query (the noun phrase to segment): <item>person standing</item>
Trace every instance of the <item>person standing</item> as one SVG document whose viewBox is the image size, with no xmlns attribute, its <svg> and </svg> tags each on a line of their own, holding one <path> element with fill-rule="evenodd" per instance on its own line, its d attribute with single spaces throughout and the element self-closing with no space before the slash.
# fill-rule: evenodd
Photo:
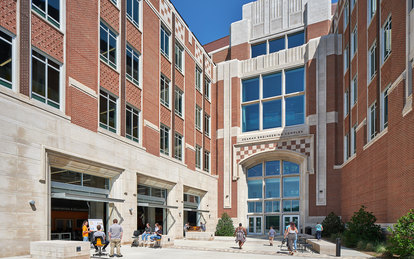
<svg viewBox="0 0 414 259">
<path fill-rule="evenodd" d="M 205 223 L 201 222 L 200 223 L 200 227 L 203 232 L 207 231 L 206 230 L 206 226 Z"/>
<path fill-rule="evenodd" d="M 318 242 L 321 238 L 321 234 L 323 230 L 323 227 L 318 221 L 316 227 L 315 225 L 316 233 L 316 237 L 318 240 Z"/>
<path fill-rule="evenodd" d="M 110 253 L 109 257 L 114 257 L 114 248 L 116 247 L 118 257 L 122 257 L 120 250 L 120 246 L 123 234 L 123 227 L 118 224 L 118 220 L 116 219 L 113 220 L 113 226 L 112 224 L 109 228 L 108 234 L 110 241 Z"/>
<path fill-rule="evenodd" d="M 242 247 L 246 240 L 247 231 L 246 230 L 242 225 L 242 223 L 239 223 L 239 227 L 237 227 L 234 233 L 234 234 L 236 237 L 236 244 L 238 241 L 239 247 L 239 249 L 242 249 Z"/>
<path fill-rule="evenodd" d="M 287 242 L 290 256 L 291 255 L 293 255 L 294 247 L 293 247 L 295 239 L 296 239 L 296 235 L 298 232 L 298 231 L 294 223 L 292 222 L 290 222 L 290 224 L 288 228 L 286 230 L 284 236 L 284 238 L 288 237 L 288 242 Z"/>
<path fill-rule="evenodd" d="M 88 220 L 85 220 L 83 223 L 82 229 L 82 233 L 83 241 L 85 242 L 89 242 L 89 233 L 91 233 L 90 229 L 89 231 Z"/>
<path fill-rule="evenodd" d="M 270 229 L 268 233 L 270 246 L 273 246 L 273 242 L 276 232 L 273 228 L 273 226 L 270 226 Z"/>
</svg>

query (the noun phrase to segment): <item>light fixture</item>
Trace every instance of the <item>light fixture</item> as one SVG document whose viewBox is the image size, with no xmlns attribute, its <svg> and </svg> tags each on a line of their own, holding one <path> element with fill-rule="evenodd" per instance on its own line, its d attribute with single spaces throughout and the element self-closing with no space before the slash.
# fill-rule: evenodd
<svg viewBox="0 0 414 259">
<path fill-rule="evenodd" d="M 133 209 L 134 208 L 130 208 L 129 210 L 132 215 Z"/>
<path fill-rule="evenodd" d="M 32 207 L 33 206 L 35 205 L 35 201 L 34 200 L 30 200 L 29 203 Z"/>
</svg>

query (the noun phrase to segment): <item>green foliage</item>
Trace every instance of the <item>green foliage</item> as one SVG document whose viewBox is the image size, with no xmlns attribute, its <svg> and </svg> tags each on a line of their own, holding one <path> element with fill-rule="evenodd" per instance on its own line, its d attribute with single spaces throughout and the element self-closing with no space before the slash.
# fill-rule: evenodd
<svg viewBox="0 0 414 259">
<path fill-rule="evenodd" d="M 333 233 L 334 234 L 341 233 L 345 230 L 344 224 L 340 218 L 341 217 L 337 216 L 334 212 L 331 212 L 321 223 L 323 227 L 322 235 L 325 237 L 331 237 Z"/>
<path fill-rule="evenodd" d="M 221 219 L 219 219 L 216 227 L 216 231 L 215 235 L 218 236 L 233 236 L 235 230 L 234 227 L 232 219 L 231 219 L 227 213 L 223 213 Z"/>
<path fill-rule="evenodd" d="M 394 226 L 394 230 L 387 228 L 391 233 L 389 240 L 390 244 L 389 249 L 390 252 L 399 255 L 403 258 L 411 256 L 414 256 L 414 209 L 411 209 L 407 214 L 398 219 L 397 223 Z"/>
<path fill-rule="evenodd" d="M 365 205 L 360 207 L 359 211 L 355 212 L 351 219 L 347 224 L 347 227 L 344 233 L 344 238 L 345 238 L 344 242 L 346 246 L 351 247 L 356 247 L 359 241 L 378 243 L 382 239 L 382 235 L 380 226 L 375 224 L 376 218 L 372 212 L 366 211 Z"/>
</svg>

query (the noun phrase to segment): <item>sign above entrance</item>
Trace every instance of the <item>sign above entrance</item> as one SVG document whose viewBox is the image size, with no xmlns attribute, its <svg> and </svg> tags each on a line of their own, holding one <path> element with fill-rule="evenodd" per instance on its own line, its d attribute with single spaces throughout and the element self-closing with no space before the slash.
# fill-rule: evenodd
<svg viewBox="0 0 414 259">
<path fill-rule="evenodd" d="M 300 126 L 302 127 L 295 127 L 283 128 L 275 129 L 271 131 L 255 133 L 244 134 L 237 137 L 237 143 L 247 143 L 260 141 L 277 140 L 283 138 L 294 137 L 301 136 L 309 134 L 309 127 L 305 126 Z"/>
</svg>

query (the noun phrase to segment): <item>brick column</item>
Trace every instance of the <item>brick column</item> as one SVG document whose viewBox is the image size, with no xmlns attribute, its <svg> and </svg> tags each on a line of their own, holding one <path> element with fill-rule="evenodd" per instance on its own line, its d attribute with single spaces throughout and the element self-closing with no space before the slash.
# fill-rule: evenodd
<svg viewBox="0 0 414 259">
<path fill-rule="evenodd" d="M 31 41 L 30 34 L 30 25 L 31 21 L 30 17 L 31 13 L 31 1 L 20 1 L 20 16 L 19 14 L 20 19 L 19 24 L 20 22 L 20 29 L 19 33 L 20 39 L 19 39 L 20 65 L 19 63 L 20 69 L 20 93 L 30 97 L 30 57 L 31 59 L 30 50 Z"/>
<path fill-rule="evenodd" d="M 121 70 L 120 78 L 121 82 L 121 87 L 120 98 L 121 102 L 120 106 L 121 116 L 120 134 L 125 137 L 126 133 L 126 0 L 121 0 L 121 9 L 120 13 L 121 19 L 121 30 L 120 28 L 121 34 L 120 32 L 121 40 L 121 56 L 120 60 Z"/>
</svg>

